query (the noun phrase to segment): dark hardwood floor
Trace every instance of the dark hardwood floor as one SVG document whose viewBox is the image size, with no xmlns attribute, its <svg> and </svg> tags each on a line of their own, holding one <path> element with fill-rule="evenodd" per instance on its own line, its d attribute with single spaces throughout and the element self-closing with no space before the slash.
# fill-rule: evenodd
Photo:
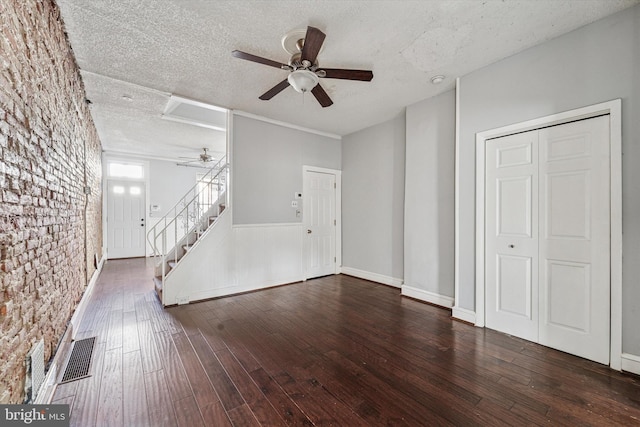
<svg viewBox="0 0 640 427">
<path fill-rule="evenodd" d="M 237 296 L 163 309 L 153 291 L 151 260 L 133 259 L 106 263 L 76 338 L 97 337 L 91 377 L 58 386 L 53 402 L 70 404 L 72 426 L 220 426 L 339 425 L 343 426 L 522 425 L 640 425 L 640 379 L 570 355 L 489 330 L 451 320 L 449 311 L 401 297 L 397 289 L 342 275 L 332 276 Z"/>
</svg>

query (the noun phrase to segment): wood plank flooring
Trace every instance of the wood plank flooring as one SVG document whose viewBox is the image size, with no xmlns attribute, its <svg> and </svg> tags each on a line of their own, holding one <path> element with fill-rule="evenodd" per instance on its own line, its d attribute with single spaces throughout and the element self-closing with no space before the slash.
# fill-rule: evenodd
<svg viewBox="0 0 640 427">
<path fill-rule="evenodd" d="M 397 289 L 346 276 L 338 275 L 242 295 L 163 309 L 153 291 L 151 260 L 133 259 L 107 262 L 75 338 L 97 337 L 91 377 L 58 386 L 53 402 L 71 404 L 71 426 L 222 426 L 339 425 L 343 426 L 532 425 L 640 425 L 640 377 L 614 372 L 607 367 L 493 331 L 450 320 L 450 311 L 401 297 Z"/>
</svg>

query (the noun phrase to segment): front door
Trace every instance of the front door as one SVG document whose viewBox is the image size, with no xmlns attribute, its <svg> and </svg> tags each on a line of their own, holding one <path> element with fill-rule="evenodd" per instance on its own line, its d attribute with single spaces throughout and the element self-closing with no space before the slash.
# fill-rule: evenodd
<svg viewBox="0 0 640 427">
<path fill-rule="evenodd" d="M 107 251 L 109 259 L 137 257 L 145 256 L 145 182 L 131 181 L 108 180 L 107 208 Z"/>
<path fill-rule="evenodd" d="M 486 326 L 604 364 L 609 364 L 610 301 L 610 193 L 609 116 L 604 116 L 498 138 L 486 142 L 486 215 L 485 233 Z"/>
<path fill-rule="evenodd" d="M 303 204 L 305 263 L 305 278 L 312 278 L 336 273 L 336 174 L 305 170 L 303 178 Z"/>
</svg>

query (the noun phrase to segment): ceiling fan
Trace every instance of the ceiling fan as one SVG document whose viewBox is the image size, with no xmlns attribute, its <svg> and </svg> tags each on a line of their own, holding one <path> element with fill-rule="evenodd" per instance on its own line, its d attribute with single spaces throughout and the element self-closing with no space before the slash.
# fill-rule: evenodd
<svg viewBox="0 0 640 427">
<path fill-rule="evenodd" d="M 282 69 L 290 72 L 287 78 L 270 89 L 258 98 L 262 100 L 269 100 L 289 86 L 293 87 L 297 92 L 304 93 L 310 91 L 322 107 L 328 107 L 334 103 L 319 83 L 319 78 L 327 78 L 366 81 L 371 81 L 373 77 L 372 71 L 366 70 L 341 69 L 320 67 L 317 58 L 326 36 L 319 28 L 308 26 L 305 32 L 301 30 L 294 31 L 285 36 L 282 41 L 283 47 L 292 55 L 287 64 L 282 63 L 237 50 L 231 52 L 234 57 Z"/>
<path fill-rule="evenodd" d="M 195 157 L 178 157 L 181 159 L 186 159 L 186 160 L 178 163 L 179 166 L 198 166 L 197 163 L 204 164 L 211 162 L 215 160 L 212 156 L 208 154 L 208 148 L 203 148 L 203 153 L 199 154 L 199 156 L 194 158 Z"/>
</svg>

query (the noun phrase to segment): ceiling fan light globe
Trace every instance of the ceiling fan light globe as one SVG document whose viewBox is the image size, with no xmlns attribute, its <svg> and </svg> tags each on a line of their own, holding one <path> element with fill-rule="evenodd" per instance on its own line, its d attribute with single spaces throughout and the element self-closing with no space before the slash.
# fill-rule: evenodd
<svg viewBox="0 0 640 427">
<path fill-rule="evenodd" d="M 302 93 L 310 91 L 317 85 L 319 80 L 318 76 L 314 73 L 308 70 L 297 70 L 290 73 L 288 77 L 288 82 L 297 92 Z"/>
</svg>

